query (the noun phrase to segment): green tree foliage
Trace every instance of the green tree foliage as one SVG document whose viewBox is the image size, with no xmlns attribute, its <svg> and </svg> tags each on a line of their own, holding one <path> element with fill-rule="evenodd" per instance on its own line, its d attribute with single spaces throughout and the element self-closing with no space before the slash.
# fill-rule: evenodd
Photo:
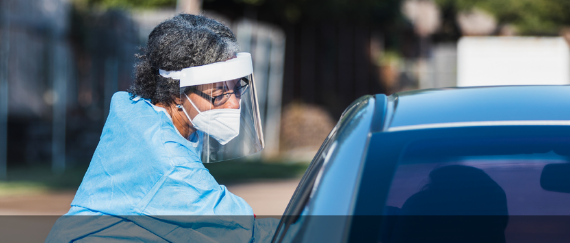
<svg viewBox="0 0 570 243">
<path fill-rule="evenodd" d="M 152 8 L 171 7 L 176 6 L 177 0 L 75 0 L 73 1 L 77 6 L 100 7 L 106 9 L 117 9 Z"/>
<path fill-rule="evenodd" d="M 570 1 L 566 0 L 435 0 L 443 9 L 453 9 L 457 12 L 462 11 L 468 11 L 477 8 L 488 12 L 494 15 L 500 24 L 510 24 L 514 25 L 519 33 L 524 34 L 557 34 L 561 26 L 570 25 Z"/>
<path fill-rule="evenodd" d="M 224 9 L 236 11 L 240 9 L 256 9 L 258 17 L 264 18 L 266 16 L 275 20 L 283 20 L 294 23 L 309 20 L 316 21 L 329 20 L 333 19 L 338 20 L 374 23 L 385 23 L 386 20 L 391 20 L 400 15 L 400 8 L 401 0 L 203 0 L 203 5 L 204 9 L 214 9 L 219 10 Z"/>
</svg>

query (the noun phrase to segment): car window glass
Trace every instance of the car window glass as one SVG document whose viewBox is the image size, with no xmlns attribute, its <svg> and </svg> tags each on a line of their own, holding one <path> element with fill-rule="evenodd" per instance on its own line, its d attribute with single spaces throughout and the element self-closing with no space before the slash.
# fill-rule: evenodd
<svg viewBox="0 0 570 243">
<path fill-rule="evenodd" d="M 462 241 L 468 239 L 474 242 L 511 242 L 520 238 L 525 228 L 538 226 L 537 216 L 570 215 L 570 159 L 567 155 L 570 148 L 570 140 L 562 137 L 500 138 L 495 137 L 487 139 L 454 139 L 421 141 L 409 145 L 399 160 L 394 173 L 384 210 L 385 220 L 380 238 L 380 242 L 411 242 L 421 239 L 436 242 L 445 242 L 445 238 Z M 542 229 L 557 226 L 552 222 L 541 222 Z M 542 233 L 538 228 L 535 232 Z M 450 236 L 454 231 L 456 236 Z"/>
</svg>

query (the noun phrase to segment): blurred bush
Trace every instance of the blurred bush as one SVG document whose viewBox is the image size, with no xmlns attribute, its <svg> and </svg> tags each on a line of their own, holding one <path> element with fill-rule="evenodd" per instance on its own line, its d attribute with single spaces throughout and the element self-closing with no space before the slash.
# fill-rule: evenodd
<svg viewBox="0 0 570 243">
<path fill-rule="evenodd" d="M 286 158 L 295 158 L 299 160 L 303 160 L 310 161 L 336 123 L 327 112 L 322 107 L 297 102 L 293 102 L 284 108 L 281 124 L 280 149 Z"/>
<path fill-rule="evenodd" d="M 511 25 L 514 26 L 519 34 L 528 35 L 557 35 L 561 27 L 570 24 L 570 16 L 568 13 L 570 10 L 570 1 L 564 0 L 503 0 L 499 1 L 495 0 L 434 0 L 446 12 L 453 12 L 452 16 L 455 20 L 457 13 L 479 9 L 487 12 L 493 15 L 498 21 L 499 26 Z"/>
</svg>

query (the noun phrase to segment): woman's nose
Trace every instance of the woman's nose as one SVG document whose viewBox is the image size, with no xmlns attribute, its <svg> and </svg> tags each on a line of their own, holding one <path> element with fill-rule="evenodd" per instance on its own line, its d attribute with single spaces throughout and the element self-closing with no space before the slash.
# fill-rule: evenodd
<svg viewBox="0 0 570 243">
<path fill-rule="evenodd" d="M 240 107 L 240 98 L 237 98 L 235 94 L 232 94 L 229 99 L 223 106 L 224 109 L 239 109 Z"/>
</svg>

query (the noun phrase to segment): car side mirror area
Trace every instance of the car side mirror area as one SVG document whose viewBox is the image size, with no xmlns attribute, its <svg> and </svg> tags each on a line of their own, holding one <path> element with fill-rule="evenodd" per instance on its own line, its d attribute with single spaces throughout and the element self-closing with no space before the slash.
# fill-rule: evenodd
<svg viewBox="0 0 570 243">
<path fill-rule="evenodd" d="M 540 183 L 542 189 L 549 191 L 566 193 L 570 193 L 570 163 L 556 163 L 552 164 L 547 164 L 543 169 L 541 174 Z"/>
</svg>

